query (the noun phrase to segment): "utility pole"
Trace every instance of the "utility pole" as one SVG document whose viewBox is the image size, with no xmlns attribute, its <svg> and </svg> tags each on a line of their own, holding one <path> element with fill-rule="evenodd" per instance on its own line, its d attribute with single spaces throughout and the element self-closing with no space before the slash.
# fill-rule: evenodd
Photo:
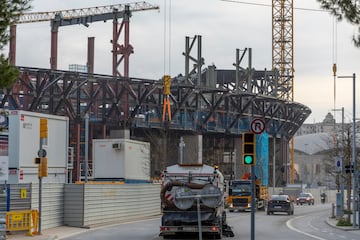
<svg viewBox="0 0 360 240">
<path fill-rule="evenodd" d="M 344 165 L 344 158 L 345 154 L 344 149 L 345 144 L 344 140 L 345 138 L 344 133 L 345 135 L 344 122 L 344 107 L 340 108 L 342 109 L 333 109 L 333 111 L 340 111 L 342 112 L 342 116 L 341 131 L 342 132 L 341 137 L 341 146 L 340 155 L 339 157 L 337 156 L 336 164 L 339 169 L 340 167 L 338 175 L 340 175 L 339 179 L 340 183 L 340 200 L 339 202 L 337 197 L 337 201 L 336 205 L 339 206 L 337 217 L 338 217 L 342 218 L 344 213 Z M 336 126 L 335 128 L 335 134 L 336 132 Z M 338 166 L 338 162 L 339 160 L 339 164 Z"/>
<path fill-rule="evenodd" d="M 356 94 L 356 87 L 355 89 L 356 76 L 354 72 L 351 76 L 338 76 L 338 78 L 352 78 L 353 82 L 353 111 L 352 132 L 352 158 L 351 165 L 350 169 L 353 169 L 352 176 L 352 190 L 353 194 L 352 203 L 352 208 L 353 223 L 353 227 L 356 227 L 356 211 L 360 209 L 355 209 L 355 202 L 356 184 L 357 172 L 356 167 L 357 169 L 356 158 L 356 129 L 355 125 L 356 117 L 356 100 L 355 102 Z M 360 223 L 359 226 L 360 228 Z"/>
</svg>

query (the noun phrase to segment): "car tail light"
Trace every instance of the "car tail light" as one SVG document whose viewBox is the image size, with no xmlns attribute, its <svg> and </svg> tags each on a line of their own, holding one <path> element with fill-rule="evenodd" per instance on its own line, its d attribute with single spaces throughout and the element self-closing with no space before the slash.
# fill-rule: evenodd
<svg viewBox="0 0 360 240">
<path fill-rule="evenodd" d="M 217 232 L 218 231 L 218 227 L 214 226 L 213 225 L 211 229 L 213 232 Z"/>
<path fill-rule="evenodd" d="M 171 229 L 167 227 L 160 227 L 160 231 L 167 231 Z"/>
</svg>

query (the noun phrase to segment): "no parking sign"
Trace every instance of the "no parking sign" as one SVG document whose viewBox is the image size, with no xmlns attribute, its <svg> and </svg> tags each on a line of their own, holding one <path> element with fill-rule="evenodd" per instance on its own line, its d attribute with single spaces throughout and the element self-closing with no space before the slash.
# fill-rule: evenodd
<svg viewBox="0 0 360 240">
<path fill-rule="evenodd" d="M 251 131 L 256 134 L 261 134 L 265 129 L 265 121 L 262 119 L 258 118 L 254 118 L 251 122 L 250 127 L 251 125 Z"/>
</svg>

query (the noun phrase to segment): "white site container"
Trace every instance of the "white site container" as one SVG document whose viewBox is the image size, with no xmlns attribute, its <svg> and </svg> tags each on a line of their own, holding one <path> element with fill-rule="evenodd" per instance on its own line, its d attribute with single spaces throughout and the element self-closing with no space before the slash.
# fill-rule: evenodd
<svg viewBox="0 0 360 240">
<path fill-rule="evenodd" d="M 8 117 L 8 146 L 9 168 L 8 183 L 12 184 L 38 182 L 38 165 L 34 163 L 34 158 L 39 157 L 38 152 L 40 149 L 40 118 L 47 118 L 48 128 L 48 135 L 47 139 L 43 145 L 43 149 L 45 149 L 48 162 L 48 176 L 42 178 L 45 183 L 66 183 L 68 157 L 69 121 L 67 117 L 17 110 L 10 110 Z"/>
<path fill-rule="evenodd" d="M 129 182 L 141 182 L 150 180 L 150 143 L 146 142 L 138 141 L 127 139 L 93 139 L 93 172 L 95 180 L 99 180 L 120 179 Z"/>
</svg>

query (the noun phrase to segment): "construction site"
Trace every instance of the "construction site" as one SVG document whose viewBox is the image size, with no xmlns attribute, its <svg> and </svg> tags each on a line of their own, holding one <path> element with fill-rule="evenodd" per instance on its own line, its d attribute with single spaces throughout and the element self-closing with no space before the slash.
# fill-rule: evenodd
<svg viewBox="0 0 360 240">
<path fill-rule="evenodd" d="M 0 108 L 27 111 L 68 117 L 69 121 L 70 175 L 68 181 L 73 182 L 92 178 L 92 139 L 125 138 L 149 142 L 151 155 L 150 176 L 154 179 L 158 178 L 165 167 L 179 162 L 179 146 L 181 138 L 185 139 L 185 162 L 200 162 L 211 165 L 216 164 L 228 179 L 239 177 L 250 170 L 241 165 L 241 137 L 243 133 L 251 131 L 251 124 L 254 119 L 261 119 L 264 123 L 263 136 L 268 146 L 263 148 L 264 161 L 257 161 L 261 165 L 266 165 L 270 186 L 279 186 L 294 182 L 293 136 L 311 113 L 310 108 L 293 100 L 293 1 L 273 1 L 272 10 L 272 66 L 263 70 L 257 70 L 252 67 L 252 48 L 234 49 L 235 63 L 230 69 L 218 69 L 215 63 L 205 67 L 202 52 L 202 35 L 184 36 L 184 57 L 185 71 L 174 76 L 160 76 L 156 79 L 135 78 L 129 75 L 129 60 L 134 51 L 131 42 L 130 20 L 134 12 L 158 10 L 160 6 L 142 2 L 48 12 L 32 12 L 21 15 L 17 22 L 10 28 L 9 61 L 16 66 L 16 55 L 17 25 L 45 21 L 50 22 L 51 43 L 49 68 L 18 67 L 21 73 L 17 82 L 9 89 L 1 94 Z M 112 21 L 113 27 L 112 50 L 112 75 L 97 74 L 94 70 L 94 37 L 88 37 L 87 65 L 84 72 L 75 68 L 68 71 L 58 70 L 58 34 L 61 27 L 81 24 L 85 26 L 98 21 Z"/>
</svg>

